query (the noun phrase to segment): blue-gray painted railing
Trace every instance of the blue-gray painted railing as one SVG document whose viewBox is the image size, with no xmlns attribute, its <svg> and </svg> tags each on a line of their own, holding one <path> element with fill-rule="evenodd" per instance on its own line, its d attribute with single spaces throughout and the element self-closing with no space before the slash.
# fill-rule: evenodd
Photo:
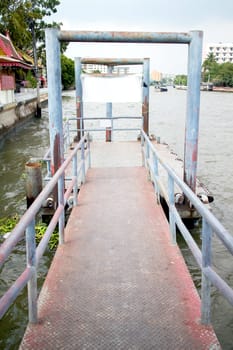
<svg viewBox="0 0 233 350">
<path fill-rule="evenodd" d="M 161 192 L 169 207 L 169 217 L 171 236 L 171 240 L 175 245 L 176 241 L 176 225 L 183 236 L 202 272 L 201 291 L 201 316 L 203 324 L 209 324 L 211 320 L 210 317 L 211 295 L 211 284 L 215 286 L 231 305 L 233 305 L 233 290 L 214 270 L 211 264 L 211 240 L 213 231 L 233 256 L 233 238 L 230 234 L 217 219 L 200 200 L 196 195 L 174 171 L 171 167 L 164 162 L 158 154 L 156 149 L 143 130 L 141 132 L 141 139 L 143 158 L 143 163 L 149 170 L 155 186 L 156 195 Z M 184 224 L 174 203 L 174 188 L 175 184 L 178 186 L 202 218 L 202 244 L 201 251 L 192 236 Z M 168 192 L 159 177 L 158 163 L 166 170 L 168 177 Z"/>
<path fill-rule="evenodd" d="M 78 183 L 79 176 L 81 179 L 81 183 L 85 182 L 85 176 L 86 168 L 90 167 L 90 145 L 88 133 L 80 141 L 70 153 L 60 167 L 53 176 L 36 199 L 22 217 L 20 221 L 12 231 L 11 234 L 0 247 L 0 269 L 14 248 L 24 235 L 26 230 L 26 243 L 27 265 L 24 271 L 4 294 L 0 300 L 0 319 L 5 314 L 8 309 L 28 282 L 28 298 L 29 322 L 33 323 L 37 322 L 37 266 L 47 246 L 51 235 L 59 222 L 59 242 L 61 245 L 64 241 L 64 211 L 65 205 L 72 192 L 74 199 L 74 205 L 77 205 Z M 53 216 L 41 241 L 36 248 L 35 235 L 35 218 L 44 203 L 58 183 L 58 192 L 64 191 L 65 171 L 71 162 L 73 163 L 71 180 L 65 193 L 58 193 L 58 206 Z M 77 155 L 80 151 L 79 162 Z"/>
<path fill-rule="evenodd" d="M 143 116 L 119 116 L 115 117 L 111 117 L 111 127 L 109 127 L 112 133 L 112 136 L 114 131 L 137 131 L 140 133 L 141 129 L 143 126 Z M 106 127 L 95 127 L 97 128 L 91 127 L 89 128 L 85 127 L 85 121 L 97 120 L 95 121 L 105 120 L 109 121 L 109 120 L 108 116 L 104 117 L 88 117 L 82 118 L 83 124 L 83 131 L 86 132 L 102 132 L 106 131 Z M 120 127 L 115 127 L 113 122 L 119 120 L 139 120 L 140 122 L 140 126 L 131 128 L 129 127 L 124 126 Z M 74 117 L 70 117 L 67 122 L 67 127 L 70 131 L 66 133 L 69 134 L 69 141 L 71 138 L 71 133 L 77 133 L 77 128 L 76 128 L 72 125 L 71 124 L 72 121 L 76 121 L 78 119 Z M 68 140 L 68 138 L 65 139 Z"/>
</svg>

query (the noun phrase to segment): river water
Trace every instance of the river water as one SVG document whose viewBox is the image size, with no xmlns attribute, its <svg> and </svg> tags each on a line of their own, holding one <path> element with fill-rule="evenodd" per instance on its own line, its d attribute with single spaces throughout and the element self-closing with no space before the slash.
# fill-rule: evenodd
<svg viewBox="0 0 233 350">
<path fill-rule="evenodd" d="M 200 130 L 199 139 L 198 177 L 206 186 L 215 199 L 211 206 L 214 213 L 228 230 L 233 234 L 233 224 L 232 220 L 233 214 L 233 168 L 231 164 L 233 160 L 233 95 L 229 93 L 207 92 L 201 92 Z M 48 128 L 48 111 L 44 108 L 41 120 L 34 119 L 9 137 L 2 146 L 0 156 L 2 170 L 0 176 L 0 194 L 1 198 L 0 209 L 0 218 L 9 215 L 20 214 L 25 210 L 24 171 L 24 165 L 31 158 L 42 158 L 48 146 L 49 141 Z M 168 92 L 160 93 L 151 88 L 150 95 L 150 133 L 160 137 L 162 142 L 166 142 L 183 159 L 183 145 L 185 125 L 186 91 L 170 88 Z M 0 349 L 17 349 L 27 323 L 27 304 L 25 292 L 18 299 L 17 304 L 12 307 L 0 323 Z M 223 348 L 227 350 L 233 349 L 233 309 L 213 288 L 212 299 L 212 317 L 214 328 Z M 213 239 L 213 262 L 216 269 L 225 280 L 233 286 L 233 257 L 229 255 L 217 239 Z M 23 241 L 11 256 L 7 265 L 1 272 L 0 283 L 0 292 L 5 289 L 7 285 L 11 283 L 22 268 L 24 261 L 24 245 Z M 200 286 L 200 273 L 195 262 L 181 238 L 179 243 L 192 275 L 198 289 Z M 113 104 L 113 115 L 127 115 L 132 116 L 141 114 L 141 104 Z M 74 92 L 67 92 L 63 98 L 64 117 L 75 116 L 75 105 Z M 84 106 L 84 111 L 92 116 L 102 116 L 106 114 L 105 105 L 89 104 Z M 44 257 L 39 270 L 39 285 L 41 285 L 52 255 L 48 253 Z M 199 227 L 192 231 L 199 245 L 201 244 Z M 114 135 L 114 139 L 125 138 L 125 133 Z M 131 132 L 131 138 L 135 139 L 137 132 Z M 91 127 L 95 126 L 97 122 L 88 122 Z M 98 137 L 93 132 L 93 138 Z M 140 125 L 137 121 L 133 125 Z M 104 134 L 100 137 L 104 138 Z"/>
</svg>

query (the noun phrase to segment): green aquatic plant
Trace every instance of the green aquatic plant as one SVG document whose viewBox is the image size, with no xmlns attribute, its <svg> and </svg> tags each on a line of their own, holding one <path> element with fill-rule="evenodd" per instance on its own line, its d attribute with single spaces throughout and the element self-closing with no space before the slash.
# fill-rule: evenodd
<svg viewBox="0 0 233 350">
<path fill-rule="evenodd" d="M 2 236 L 6 235 L 11 232 L 19 221 L 20 217 L 17 215 L 15 215 L 11 217 L 5 217 L 0 219 L 0 235 Z M 38 222 L 35 226 L 36 238 L 36 242 L 38 245 L 45 233 L 48 226 L 48 225 L 42 222 Z M 53 250 L 57 247 L 59 238 L 58 237 L 58 231 L 56 228 L 55 230 L 52 234 L 49 243 L 49 250 Z"/>
<path fill-rule="evenodd" d="M 11 217 L 5 217 L 0 219 L 0 235 L 4 235 L 12 231 L 18 222 L 19 220 L 19 216 L 17 215 L 15 215 Z"/>
<path fill-rule="evenodd" d="M 46 223 L 38 222 L 35 227 L 36 235 L 36 243 L 39 244 L 39 243 L 43 237 L 45 233 L 48 226 Z M 50 250 L 54 250 L 57 247 L 59 238 L 58 237 L 58 231 L 56 228 L 55 230 L 52 234 L 49 241 L 49 248 Z"/>
</svg>

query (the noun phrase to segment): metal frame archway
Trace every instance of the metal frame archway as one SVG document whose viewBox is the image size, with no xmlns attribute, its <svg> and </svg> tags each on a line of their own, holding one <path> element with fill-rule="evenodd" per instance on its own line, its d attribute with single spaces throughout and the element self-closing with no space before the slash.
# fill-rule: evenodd
<svg viewBox="0 0 233 350">
<path fill-rule="evenodd" d="M 72 42 L 133 43 L 152 43 L 187 44 L 189 49 L 188 52 L 188 84 L 186 114 L 185 148 L 184 155 L 184 180 L 195 193 L 196 183 L 197 160 L 198 142 L 200 99 L 201 66 L 202 54 L 202 47 L 203 31 L 191 31 L 187 33 L 183 33 L 173 32 L 169 33 L 149 32 L 132 32 L 68 31 L 64 31 L 48 28 L 46 32 L 47 70 L 49 101 L 50 142 L 51 154 L 51 168 L 53 173 L 58 169 L 63 159 L 63 140 L 62 117 L 61 75 L 60 56 L 60 42 Z"/>
</svg>

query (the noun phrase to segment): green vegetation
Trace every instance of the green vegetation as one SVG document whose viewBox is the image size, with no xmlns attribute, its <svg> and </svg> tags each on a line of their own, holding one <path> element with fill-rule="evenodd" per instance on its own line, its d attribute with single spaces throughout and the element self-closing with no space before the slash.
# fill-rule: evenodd
<svg viewBox="0 0 233 350">
<path fill-rule="evenodd" d="M 222 64 L 217 63 L 217 62 L 213 53 L 210 53 L 207 58 L 203 63 L 202 68 L 202 82 L 210 82 L 217 86 L 229 87 L 233 87 L 233 63 L 229 62 L 221 63 Z M 187 76 L 185 75 L 178 75 L 175 77 L 174 84 L 177 85 L 187 85 Z"/>
<path fill-rule="evenodd" d="M 20 219 L 18 215 L 14 216 L 0 219 L 0 235 L 4 235 L 12 231 Z M 47 227 L 46 223 L 38 222 L 35 227 L 36 235 L 36 243 L 38 244 L 42 238 L 45 232 L 46 232 Z M 58 232 L 59 231 L 55 230 L 52 235 L 49 242 L 49 250 L 53 250 L 57 247 L 58 243 Z"/>
<path fill-rule="evenodd" d="M 62 79 L 62 83 L 63 87 L 65 90 L 73 87 L 74 85 L 75 78 L 74 67 L 74 61 L 71 59 L 62 54 L 61 57 L 61 61 Z"/>
<path fill-rule="evenodd" d="M 182 85 L 187 86 L 187 75 L 176 75 L 175 79 L 174 80 L 174 84 L 177 85 Z"/>
<path fill-rule="evenodd" d="M 36 243 L 38 244 L 41 240 L 43 237 L 44 233 L 45 233 L 47 228 L 47 224 L 43 223 L 39 222 L 41 223 L 37 223 L 35 227 L 36 233 Z M 54 250 L 57 247 L 59 239 L 58 234 L 58 230 L 56 229 L 52 234 L 49 243 L 49 248 L 50 250 Z"/>
<path fill-rule="evenodd" d="M 11 38 L 16 47 L 20 49 L 25 52 L 29 52 L 32 51 L 33 34 L 32 31 L 34 31 L 36 36 L 37 46 L 38 48 L 44 41 L 44 29 L 48 27 L 60 27 L 61 23 L 54 23 L 49 24 L 45 22 L 45 18 L 47 18 L 53 14 L 57 12 L 57 7 L 61 2 L 58 0 L 16 0 L 1 0 L 0 15 L 0 32 L 4 34 L 7 32 L 9 32 Z"/>
<path fill-rule="evenodd" d="M 18 215 L 14 215 L 16 216 L 4 218 L 0 219 L 0 235 L 4 235 L 9 232 L 13 230 L 14 226 L 15 227 L 19 220 L 19 216 Z"/>
<path fill-rule="evenodd" d="M 212 82 L 216 86 L 233 87 L 233 63 L 229 62 L 221 63 L 222 64 L 217 63 L 217 62 L 213 53 L 210 53 L 207 58 L 203 63 L 202 68 L 203 75 L 202 77 L 204 82 L 208 82 L 206 81 Z"/>
<path fill-rule="evenodd" d="M 60 0 L 1 0 L 0 13 L 0 33 L 5 34 L 8 32 L 15 47 L 23 53 L 33 56 L 33 35 L 35 39 L 38 61 L 41 65 L 46 66 L 45 41 L 45 28 L 60 28 L 63 23 L 55 23 L 57 22 L 48 23 L 48 17 L 57 12 L 57 8 L 60 4 Z M 69 64 L 63 60 L 62 81 L 64 88 L 68 88 L 73 85 L 74 81 L 71 71 L 71 67 L 72 63 Z M 26 80 L 30 82 L 30 87 L 34 87 L 35 83 L 32 76 L 29 76 L 29 79 L 25 77 L 25 73 L 18 69 L 16 73 L 18 80 Z M 66 43 L 61 43 L 61 53 L 65 52 L 68 44 Z"/>
<path fill-rule="evenodd" d="M 27 86 L 25 87 L 32 88 L 36 88 L 37 84 L 36 78 L 35 78 L 30 70 L 29 70 L 26 76 L 26 78 Z"/>
</svg>

